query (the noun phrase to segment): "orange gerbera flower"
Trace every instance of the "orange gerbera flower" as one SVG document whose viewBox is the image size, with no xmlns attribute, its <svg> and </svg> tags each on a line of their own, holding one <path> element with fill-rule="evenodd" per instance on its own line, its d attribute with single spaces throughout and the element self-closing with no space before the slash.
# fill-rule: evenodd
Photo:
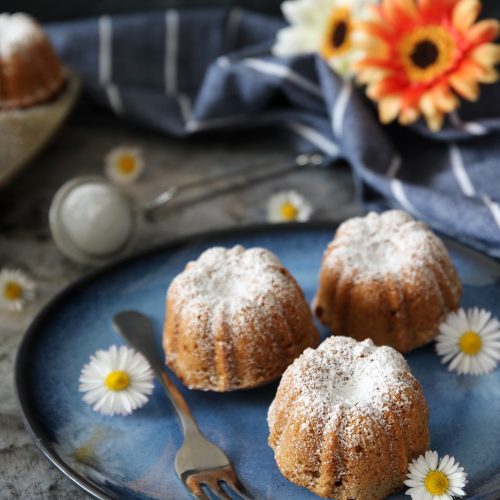
<svg viewBox="0 0 500 500">
<path fill-rule="evenodd" d="M 367 84 L 367 95 L 378 103 L 380 118 L 383 123 L 388 123 L 397 118 L 401 124 L 406 125 L 414 122 L 423 115 L 432 130 L 440 130 L 445 115 L 459 107 L 459 96 L 474 102 L 479 96 L 479 83 L 492 83 L 497 81 L 498 74 L 494 67 L 500 60 L 500 46 L 492 43 L 498 35 L 500 23 L 493 19 L 476 22 L 481 9 L 481 0 L 382 0 L 380 5 L 371 7 L 370 19 L 362 24 L 365 52 L 364 58 L 357 63 L 358 81 Z"/>
</svg>

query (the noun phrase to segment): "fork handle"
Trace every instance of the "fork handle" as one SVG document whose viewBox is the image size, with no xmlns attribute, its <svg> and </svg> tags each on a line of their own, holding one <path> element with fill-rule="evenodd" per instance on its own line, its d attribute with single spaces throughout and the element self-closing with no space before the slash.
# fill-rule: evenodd
<svg viewBox="0 0 500 500">
<path fill-rule="evenodd" d="M 144 314 L 136 311 L 124 311 L 115 315 L 113 319 L 113 326 L 123 339 L 144 356 L 149 363 L 155 375 L 158 379 L 175 409 L 182 426 L 184 436 L 196 434 L 201 434 L 192 414 L 184 398 L 165 371 L 163 367 L 163 363 L 159 360 L 150 321 Z"/>
</svg>

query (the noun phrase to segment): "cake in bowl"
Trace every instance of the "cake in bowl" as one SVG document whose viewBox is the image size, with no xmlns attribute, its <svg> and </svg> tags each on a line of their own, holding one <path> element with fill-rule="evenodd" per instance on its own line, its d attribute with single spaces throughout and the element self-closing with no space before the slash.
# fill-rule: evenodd
<svg viewBox="0 0 500 500">
<path fill-rule="evenodd" d="M 323 497 L 339 500 L 358 499 L 381 499 L 401 488 L 406 477 L 409 463 L 427 450 L 429 442 L 428 408 L 421 386 L 411 373 L 406 361 L 400 353 L 388 346 L 377 347 L 370 339 L 360 342 L 348 337 L 329 337 L 316 349 L 308 349 L 285 371 L 268 413 L 269 443 L 273 450 L 278 468 L 287 479 Z"/>
<path fill-rule="evenodd" d="M 315 347 L 319 340 L 319 334 L 314 326 L 311 312 L 299 285 L 274 254 L 263 248 L 244 249 L 241 245 L 231 248 L 215 247 L 207 250 L 195 261 L 188 263 L 185 269 L 172 282 L 167 293 L 167 307 L 163 341 L 167 364 L 184 384 L 192 389 L 223 391 L 252 388 L 269 382 L 281 376 L 289 364 L 308 347 Z"/>
<path fill-rule="evenodd" d="M 370 213 L 364 217 L 352 218 L 340 225 L 333 240 L 328 246 L 324 254 L 321 266 L 318 290 L 312 306 L 318 319 L 336 334 L 349 336 L 359 340 L 370 338 L 378 345 L 388 345 L 402 352 L 407 352 L 431 341 L 438 334 L 438 326 L 448 313 L 458 308 L 462 289 L 457 272 L 442 241 L 423 223 L 415 220 L 405 212 L 393 210 L 380 214 Z"/>
<path fill-rule="evenodd" d="M 46 34 L 37 22 L 31 17 L 23 13 L 8 14 L 3 12 L 0 16 L 0 110 L 9 110 L 28 107 L 50 100 L 62 89 L 67 77 L 67 73 L 64 67 L 56 55 Z"/>
</svg>

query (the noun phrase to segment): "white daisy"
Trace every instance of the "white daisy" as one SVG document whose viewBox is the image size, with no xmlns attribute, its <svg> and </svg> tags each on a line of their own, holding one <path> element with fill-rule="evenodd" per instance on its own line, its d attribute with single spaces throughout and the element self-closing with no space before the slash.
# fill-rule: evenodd
<svg viewBox="0 0 500 500">
<path fill-rule="evenodd" d="M 367 4 L 376 3 L 375 0 L 291 0 L 281 3 L 282 11 L 290 26 L 279 31 L 273 50 L 274 56 L 285 57 L 303 53 L 319 53 L 338 74 L 348 76 L 351 72 L 352 63 L 360 57 L 361 53 L 358 47 L 357 38 L 356 22 L 364 14 L 363 7 Z"/>
<path fill-rule="evenodd" d="M 18 312 L 22 310 L 27 302 L 33 299 L 35 292 L 35 284 L 26 274 L 19 270 L 13 269 L 3 269 L 0 273 L 0 308 L 11 311 Z"/>
<path fill-rule="evenodd" d="M 84 393 L 83 400 L 92 406 L 93 410 L 108 415 L 120 414 L 125 415 L 142 406 L 148 401 L 148 396 L 153 392 L 153 373 L 149 364 L 141 354 L 132 349 L 125 346 L 118 347 L 113 344 L 107 351 L 99 350 L 90 358 L 90 362 L 83 367 L 80 377 L 79 391 Z"/>
<path fill-rule="evenodd" d="M 451 361 L 448 367 L 449 371 L 455 371 L 460 374 L 467 374 L 478 375 L 488 373 L 494 370 L 500 358 L 500 323 L 491 313 L 483 309 L 473 308 L 466 311 L 461 309 L 448 315 L 445 321 L 439 327 L 439 334 L 436 339 L 436 351 L 442 358 L 443 364 Z"/>
<path fill-rule="evenodd" d="M 282 222 L 292 222 L 296 221 L 301 222 L 307 221 L 310 217 L 313 211 L 313 209 L 309 202 L 299 193 L 295 191 L 281 191 L 271 196 L 268 201 L 267 208 L 268 221 L 273 223 Z"/>
<path fill-rule="evenodd" d="M 450 500 L 454 497 L 462 497 L 466 495 L 462 488 L 468 483 L 466 479 L 467 475 L 464 470 L 454 458 L 446 455 L 439 460 L 438 453 L 434 451 L 427 451 L 422 455 L 409 464 L 409 468 L 408 479 L 404 481 L 404 484 L 410 487 L 406 492 L 412 499 L 419 500 L 430 500 L 434 499 L 443 500 Z"/>
<path fill-rule="evenodd" d="M 113 182 L 120 184 L 129 184 L 138 179 L 144 170 L 145 164 L 141 148 L 125 146 L 112 149 L 107 155 L 105 159 L 105 171 L 108 178 Z"/>
</svg>

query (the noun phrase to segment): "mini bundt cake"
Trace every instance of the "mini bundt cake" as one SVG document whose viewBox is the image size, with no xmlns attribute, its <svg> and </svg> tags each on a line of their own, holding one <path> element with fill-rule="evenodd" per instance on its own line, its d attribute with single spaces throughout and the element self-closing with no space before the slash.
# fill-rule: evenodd
<svg viewBox="0 0 500 500">
<path fill-rule="evenodd" d="M 406 352 L 430 342 L 437 334 L 439 324 L 449 312 L 458 308 L 461 295 L 461 284 L 443 242 L 423 223 L 416 221 L 409 215 L 401 211 L 393 210 L 382 214 L 370 213 L 365 217 L 352 218 L 340 225 L 334 238 L 324 253 L 320 274 L 319 287 L 313 305 L 316 317 L 336 334 L 349 336 L 359 340 L 370 338 L 378 345 L 388 345 L 402 352 Z"/>
<path fill-rule="evenodd" d="M 66 80 L 66 71 L 56 55 L 44 31 L 34 19 L 24 13 L 8 14 L 0 14 L 0 110 L 6 110 L 31 106 L 51 99 L 62 87 Z"/>
<path fill-rule="evenodd" d="M 230 249 L 215 247 L 204 252 L 196 261 L 188 263 L 184 271 L 172 281 L 167 294 L 167 308 L 164 332 L 164 346 L 167 364 L 188 388 L 207 390 L 227 391 L 258 386 L 276 379 L 304 349 L 318 344 L 319 335 L 313 324 L 312 316 L 302 291 L 294 279 L 274 254 L 262 248 L 243 249 L 240 245 Z"/>
<path fill-rule="evenodd" d="M 278 468 L 287 479 L 321 496 L 341 500 L 355 499 L 359 500 L 380 499 L 401 488 L 406 477 L 409 462 L 424 452 L 429 445 L 428 408 L 420 384 L 412 375 L 403 356 L 389 346 L 376 347 L 370 339 L 360 342 L 348 337 L 330 337 L 316 349 L 308 349 L 285 371 L 268 414 L 268 422 L 270 431 L 269 442 L 274 451 Z"/>
</svg>

